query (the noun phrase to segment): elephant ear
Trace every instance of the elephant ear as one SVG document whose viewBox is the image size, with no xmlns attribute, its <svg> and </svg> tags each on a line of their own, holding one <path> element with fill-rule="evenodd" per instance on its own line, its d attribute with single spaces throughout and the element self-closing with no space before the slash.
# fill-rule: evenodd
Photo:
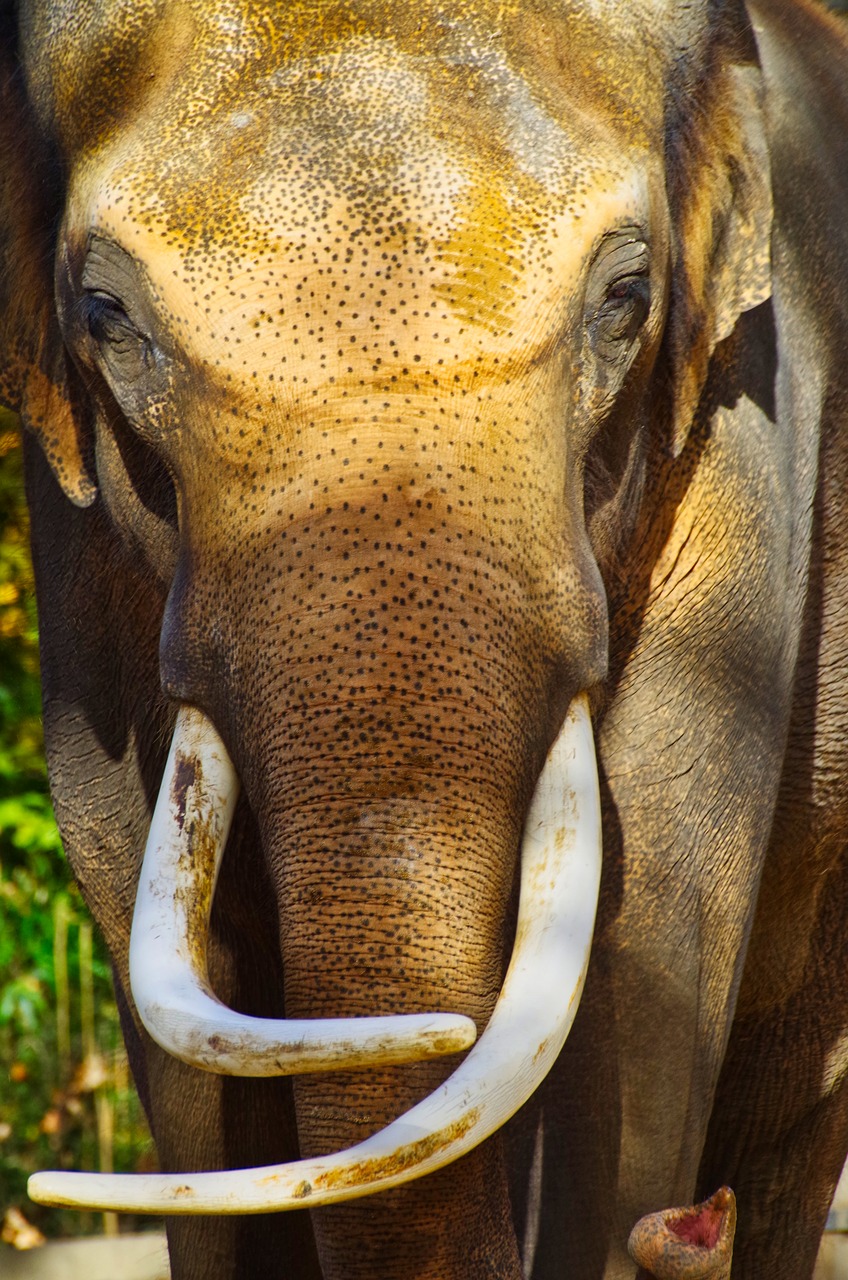
<svg viewBox="0 0 848 1280">
<path fill-rule="evenodd" d="M 86 447 L 80 408 L 74 401 L 73 379 L 58 323 L 54 301 L 53 270 L 56 231 L 61 213 L 62 178 L 28 104 L 22 70 L 17 60 L 12 22 L 4 15 L 0 24 L 0 404 L 18 413 L 26 427 L 38 437 L 53 470 L 67 496 L 78 506 L 89 506 L 97 494 L 93 462 Z"/>
<path fill-rule="evenodd" d="M 766 301 L 772 293 L 771 260 L 772 197 L 769 157 L 764 124 L 762 75 L 758 66 L 750 63 L 725 65 L 713 78 L 706 111 L 688 111 L 688 122 L 671 137 L 669 162 L 672 215 L 674 226 L 672 298 L 668 335 L 674 390 L 673 415 L 674 448 L 676 455 L 683 448 L 706 381 L 710 359 L 716 345 L 731 334 L 740 315 Z"/>
</svg>

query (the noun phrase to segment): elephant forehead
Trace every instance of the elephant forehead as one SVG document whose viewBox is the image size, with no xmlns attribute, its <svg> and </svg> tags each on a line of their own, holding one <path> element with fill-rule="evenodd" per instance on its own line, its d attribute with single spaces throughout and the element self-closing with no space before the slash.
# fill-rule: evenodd
<svg viewBox="0 0 848 1280">
<path fill-rule="evenodd" d="M 204 24 L 216 30 L 175 86 L 164 75 L 141 110 L 79 166 L 72 207 L 78 242 L 93 228 L 114 238 L 139 260 L 180 348 L 205 364 L 234 366 L 248 376 L 285 373 L 309 381 L 374 373 L 382 361 L 441 363 L 475 358 L 532 360 L 559 335 L 582 286 L 583 266 L 601 236 L 618 225 L 648 226 L 647 151 L 626 128 L 623 137 L 590 97 L 551 91 L 546 76 L 498 32 L 460 8 L 447 22 L 424 10 L 419 29 L 342 20 L 333 5 L 306 23 L 307 6 L 293 5 L 279 31 L 261 32 L 240 7 L 205 11 Z M 440 39 L 420 33 L 434 26 L 444 30 Z"/>
<path fill-rule="evenodd" d="M 439 317 L 438 343 L 453 340 L 443 329 L 449 323 L 509 348 L 519 330 L 530 347 L 549 341 L 562 321 L 562 302 L 597 238 L 618 223 L 648 223 L 644 182 L 646 139 L 611 94 L 592 87 L 625 67 L 611 34 L 594 30 L 591 12 L 575 9 L 561 30 L 546 31 L 546 60 L 531 57 L 512 9 L 459 5 L 448 16 L 423 4 L 412 22 L 405 5 L 294 3 L 272 21 L 264 7 L 232 4 L 175 8 L 173 47 L 180 55 L 172 75 L 166 55 L 145 93 L 117 120 L 109 138 L 98 136 L 78 170 L 73 216 L 79 233 L 107 231 L 141 260 L 170 319 L 182 325 L 181 344 L 221 349 L 257 337 L 260 362 L 266 335 L 302 347 L 316 321 L 341 330 L 350 343 L 359 328 L 391 314 L 396 343 L 413 329 L 419 341 Z M 559 55 L 570 38 L 575 67 Z"/>
<path fill-rule="evenodd" d="M 161 217 L 164 208 L 173 231 L 182 233 L 201 224 L 226 235 L 289 169 L 305 168 L 357 202 L 389 199 L 398 181 L 410 199 L 416 160 L 421 197 L 429 207 L 447 171 L 456 174 L 497 169 L 530 214 L 551 200 L 578 202 L 586 182 L 615 166 L 615 155 L 637 141 L 635 129 L 622 129 L 615 101 L 551 79 L 492 34 L 458 21 L 450 24 L 454 41 L 437 54 L 408 50 L 400 35 L 352 34 L 295 57 L 289 31 L 281 37 L 282 51 L 272 40 L 247 62 L 232 35 L 228 53 L 223 29 L 211 47 L 203 45 L 200 58 L 172 81 L 166 74 L 114 133 L 119 149 L 134 136 L 129 177 L 144 177 L 137 198 L 140 213 Z M 219 192 L 223 184 L 234 199 L 222 210 Z M 585 79 L 590 88 L 598 77 L 595 65 Z"/>
<path fill-rule="evenodd" d="M 415 5 L 386 0 L 294 0 L 278 7 L 259 0 L 115 0 L 107 6 L 86 0 L 36 0 L 26 26 L 34 87 L 41 112 L 57 126 L 67 152 L 91 151 L 133 121 L 153 121 L 161 152 L 165 129 L 173 135 L 241 109 L 252 95 L 255 109 L 284 107 L 298 126 L 311 116 L 323 122 L 327 137 L 349 117 L 352 104 L 391 128 L 403 110 L 419 102 L 423 81 L 436 92 L 436 106 L 463 127 L 481 102 L 501 109 L 508 133 L 531 131 L 538 165 L 552 157 L 541 136 L 539 108 L 556 118 L 562 93 L 612 121 L 633 139 L 662 129 L 663 76 L 656 71 L 667 62 L 666 27 L 654 0 L 540 0 L 530 8 L 517 0 L 418 0 Z M 422 82 L 391 68 L 402 57 L 418 66 Z M 345 97 L 345 76 L 353 97 Z"/>
<path fill-rule="evenodd" d="M 529 359 L 559 332 L 594 245 L 616 225 L 649 225 L 649 166 L 627 158 L 597 129 L 591 151 L 579 145 L 574 132 L 528 111 L 524 126 L 539 131 L 544 174 L 531 175 L 518 163 L 498 163 L 486 149 L 462 139 L 437 137 L 427 114 L 411 114 L 400 142 L 394 133 L 376 146 L 382 117 L 375 103 L 355 109 L 347 141 L 329 156 L 321 138 L 293 143 L 289 126 L 272 133 L 247 102 L 177 151 L 165 147 L 166 162 L 151 173 L 148 141 L 107 153 L 88 168 L 74 199 L 79 239 L 92 227 L 115 239 L 138 260 L 181 346 L 197 357 L 247 362 L 256 373 L 278 364 L 280 342 L 327 360 L 336 336 L 359 357 L 365 331 L 395 356 L 436 355 L 441 345 L 502 355 L 521 349 Z M 409 100 L 415 99 L 417 73 L 412 72 Z"/>
<path fill-rule="evenodd" d="M 585 187 L 581 201 L 562 207 L 553 202 L 531 220 L 497 176 L 462 174 L 435 159 L 430 168 L 434 196 L 428 221 L 413 170 L 407 188 L 396 185 L 392 202 L 360 208 L 303 170 L 263 184 L 262 201 L 229 239 L 172 235 L 165 220 L 139 220 L 112 188 L 102 187 L 91 218 L 99 233 L 115 239 L 138 261 L 166 324 L 184 353 L 204 361 L 241 365 L 258 374 L 279 368 L 281 348 L 298 362 L 311 359 L 324 366 L 390 359 L 441 364 L 443 359 L 510 358 L 533 361 L 561 337 L 581 298 L 586 265 L 603 234 L 620 225 L 648 227 L 650 191 L 644 171 L 618 175 Z"/>
</svg>

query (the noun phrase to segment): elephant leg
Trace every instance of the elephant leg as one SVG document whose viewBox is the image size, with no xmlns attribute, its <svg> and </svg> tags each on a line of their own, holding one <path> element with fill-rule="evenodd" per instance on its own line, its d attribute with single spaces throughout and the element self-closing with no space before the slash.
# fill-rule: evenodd
<svg viewBox="0 0 848 1280">
<path fill-rule="evenodd" d="M 734 1280 L 811 1280 L 828 1209 L 848 1151 L 848 962 L 844 925 L 848 910 L 848 859 L 841 848 L 838 859 L 819 880 L 814 939 L 797 937 L 788 919 L 786 937 L 798 939 L 798 963 L 770 972 L 767 953 L 775 951 L 761 933 L 776 926 L 762 918 L 722 1073 L 699 1180 L 701 1188 L 725 1179 L 733 1186 L 741 1207 L 733 1270 Z M 788 916 L 804 906 L 791 893 L 784 905 Z M 802 863 L 806 854 L 801 843 L 797 859 Z"/>
<path fill-rule="evenodd" d="M 250 1163 L 272 1163 L 279 1160 L 291 1138 L 293 1115 L 288 1081 L 251 1081 L 210 1077 L 159 1054 L 161 1069 L 154 1074 L 167 1105 L 156 1110 L 154 1121 L 162 1163 L 169 1168 L 234 1168 Z M 321 1280 L 309 1212 L 303 1211 L 290 1214 L 169 1218 L 166 1222 L 173 1280 L 284 1280 Z M 199 1133 L 194 1142 L 186 1131 L 185 1115 L 194 1118 Z"/>
<path fill-rule="evenodd" d="M 298 1150 L 291 1082 L 288 1078 L 255 1079 L 218 1076 L 181 1063 L 153 1042 L 134 1017 L 126 997 L 126 938 L 115 933 L 108 914 L 101 920 L 116 962 L 116 980 L 124 1034 L 132 1067 L 151 1126 L 161 1167 L 171 1171 L 192 1171 L 272 1164 L 298 1158 Z M 229 1006 L 260 1016 L 282 1015 L 282 976 L 271 890 L 262 891 L 265 870 L 241 815 L 241 819 L 234 831 L 219 882 L 212 922 L 209 956 L 211 982 Z M 173 1280 L 299 1280 L 321 1280 L 310 1215 L 305 1211 L 292 1214 L 169 1218 L 166 1223 Z"/>
<path fill-rule="evenodd" d="M 633 903 L 622 902 L 622 866 L 615 856 L 605 866 L 600 917 L 584 999 L 570 1039 L 535 1101 L 535 1112 L 518 1143 L 513 1139 L 513 1199 L 519 1206 L 525 1275 L 533 1280 L 553 1280 L 562 1275 L 562 1257 L 568 1260 L 567 1272 L 586 1280 L 633 1280 L 635 1268 L 625 1249 L 630 1231 L 644 1214 L 694 1202 L 699 1160 L 731 1021 L 755 887 L 756 853 L 742 846 L 738 864 L 727 855 L 727 876 L 735 869 L 742 886 L 723 904 L 717 883 L 709 896 L 706 888 L 719 877 L 702 872 L 702 894 L 687 887 L 693 867 L 678 866 L 675 884 L 673 855 L 668 850 L 666 874 L 633 886 Z"/>
<path fill-rule="evenodd" d="M 826 1216 L 848 1149 L 848 947 L 848 805 L 845 782 L 848 771 L 848 705 L 844 661 L 846 636 L 844 590 L 848 559 L 838 527 L 845 473 L 843 465 L 830 471 L 839 494 L 821 497 L 816 514 L 823 570 L 811 579 L 805 632 L 785 770 L 736 1015 L 715 1104 L 700 1177 L 701 1189 L 727 1180 L 736 1192 L 740 1210 L 733 1276 L 740 1279 L 807 1280 L 812 1274 Z"/>
<path fill-rule="evenodd" d="M 659 499 L 675 507 L 675 522 L 655 557 L 642 601 L 630 606 L 639 623 L 598 734 L 603 771 L 604 872 L 589 978 L 577 1022 L 539 1104 L 535 1130 L 524 1139 L 524 1169 L 513 1174 L 525 1237 L 536 1245 L 525 1257 L 525 1273 L 534 1280 L 554 1280 L 558 1256 L 568 1258 L 567 1272 L 586 1280 L 632 1280 L 635 1268 L 625 1249 L 632 1226 L 644 1215 L 695 1202 L 699 1164 L 736 1004 L 780 779 L 792 706 L 795 660 L 800 632 L 800 604 L 792 593 L 788 567 L 798 553 L 786 515 L 795 498 L 784 486 L 807 483 L 806 471 L 770 474 L 759 441 L 765 423 L 750 398 L 726 396 L 739 407 L 716 415 L 692 482 L 676 486 L 671 472 Z M 775 498 L 755 527 L 748 513 L 763 510 L 758 488 L 767 481 Z M 714 518 L 727 494 L 733 498 L 734 526 Z M 623 576 L 634 599 L 639 589 L 636 569 Z M 710 1194 L 729 1179 L 721 1175 L 703 1189 Z M 740 1222 L 748 1210 L 739 1196 Z"/>
<path fill-rule="evenodd" d="M 548 1077 L 507 1127 L 504 1134 L 510 1179 L 510 1196 L 524 1275 L 531 1280 L 561 1280 L 565 1276 L 602 1280 L 609 1246 L 609 1226 L 616 1213 L 616 1186 L 622 1122 L 614 1029 L 609 1018 L 609 972 L 595 953 L 590 964 L 583 999 L 566 1046 Z"/>
<path fill-rule="evenodd" d="M 195 1170 L 277 1161 L 292 1152 L 293 1116 L 290 1083 L 286 1080 L 245 1080 L 212 1076 L 178 1062 L 145 1038 L 144 1047 L 134 1024 L 126 1037 L 141 1090 L 145 1076 L 153 1104 L 148 1113 L 163 1168 Z M 314 1237 L 307 1211 L 283 1215 L 264 1215 L 167 1218 L 166 1223 L 172 1280 L 290 1280 L 320 1280 Z M 137 1050 L 142 1051 L 141 1071 Z"/>
</svg>

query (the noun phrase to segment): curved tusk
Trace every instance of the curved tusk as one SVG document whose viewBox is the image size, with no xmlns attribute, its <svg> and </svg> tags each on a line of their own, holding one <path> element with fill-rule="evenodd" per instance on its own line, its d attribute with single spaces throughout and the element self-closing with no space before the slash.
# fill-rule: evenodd
<svg viewBox="0 0 848 1280">
<path fill-rule="evenodd" d="M 240 1214 L 316 1206 L 363 1196 L 404 1183 L 458 1159 L 497 1130 L 531 1095 L 552 1066 L 572 1025 L 584 984 L 598 895 L 601 859 L 600 802 L 587 699 L 582 694 L 571 704 L 565 724 L 550 752 L 534 794 L 523 841 L 519 916 L 514 950 L 502 991 L 485 1032 L 459 1068 L 432 1094 L 378 1133 L 354 1147 L 330 1156 L 262 1168 L 198 1174 L 110 1175 L 52 1172 L 33 1175 L 29 1183 L 29 1196 L 43 1204 L 170 1214 Z"/>
<path fill-rule="evenodd" d="M 242 1076 L 271 1076 L 406 1062 L 467 1049 L 476 1039 L 475 1023 L 463 1015 L 435 1013 L 345 1019 L 277 1020 L 249 1016 L 232 1010 L 219 1001 L 209 986 L 206 949 L 214 890 L 239 791 L 239 779 L 225 747 L 210 721 L 197 708 L 181 707 L 148 838 L 135 905 L 129 957 L 131 991 L 142 1022 L 155 1042 L 182 1061 L 212 1072 Z"/>
</svg>

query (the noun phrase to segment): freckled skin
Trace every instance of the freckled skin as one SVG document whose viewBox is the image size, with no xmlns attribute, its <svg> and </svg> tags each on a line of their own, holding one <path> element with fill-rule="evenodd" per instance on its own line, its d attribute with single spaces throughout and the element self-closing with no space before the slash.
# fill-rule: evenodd
<svg viewBox="0 0 848 1280">
<path fill-rule="evenodd" d="M 69 0 L 26 10 L 17 40 L 28 78 L 0 80 L 0 398 L 23 413 L 41 620 L 46 732 L 56 810 L 75 873 L 113 952 L 131 1060 L 165 1169 L 226 1168 L 320 1154 L 357 1142 L 433 1090 L 453 1062 L 286 1080 L 222 1080 L 170 1060 L 142 1031 L 128 1000 L 127 949 L 135 881 L 177 701 L 202 706 L 226 739 L 244 788 L 213 911 L 211 978 L 222 999 L 250 1013 L 319 1017 L 450 1008 L 487 1022 L 510 949 L 517 854 L 532 789 L 572 696 L 591 690 L 602 778 L 605 862 L 597 931 L 584 1000 L 570 1040 L 547 1081 L 504 1132 L 452 1167 L 390 1193 L 320 1211 L 168 1224 L 175 1280 L 332 1280 L 633 1279 L 625 1242 L 637 1218 L 733 1186 L 739 1206 L 733 1277 L 809 1277 L 830 1196 L 848 1146 L 843 847 L 846 720 L 842 575 L 848 247 L 844 226 L 848 51 L 838 29 L 806 4 L 772 0 L 748 20 L 729 2 L 705 18 L 593 2 L 390 4 L 377 0 L 82 5 Z"/>
</svg>

